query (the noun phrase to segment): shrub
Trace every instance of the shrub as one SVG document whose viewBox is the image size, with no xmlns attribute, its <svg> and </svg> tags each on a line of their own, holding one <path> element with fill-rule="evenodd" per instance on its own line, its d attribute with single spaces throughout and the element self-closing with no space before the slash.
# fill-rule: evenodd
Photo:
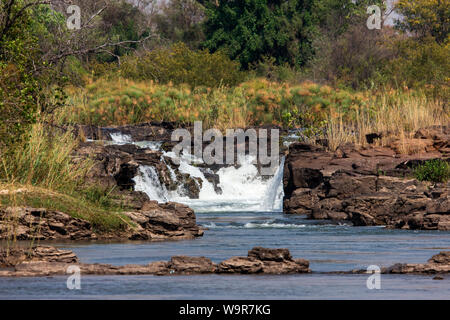
<svg viewBox="0 0 450 320">
<path fill-rule="evenodd" d="M 450 164 L 446 161 L 439 159 L 430 160 L 426 161 L 421 165 L 417 166 L 414 170 L 414 174 L 417 180 L 421 181 L 442 182 L 447 182 L 450 178 Z"/>
<path fill-rule="evenodd" d="M 449 85 L 450 73 L 450 42 L 446 45 L 437 43 L 433 38 L 426 38 L 420 41 L 413 39 L 407 39 L 394 42 L 397 57 L 389 62 L 386 69 L 386 73 L 388 77 L 392 82 L 412 88 L 422 87 L 426 89 L 428 94 L 446 100 L 450 99 L 450 89 Z"/>
<path fill-rule="evenodd" d="M 315 39 L 314 43 L 316 54 L 309 64 L 309 68 L 314 79 L 324 80 L 329 83 L 351 87 L 354 89 L 361 89 L 372 88 L 380 80 L 377 79 L 384 69 L 385 65 L 393 55 L 393 50 L 388 47 L 384 40 L 389 34 L 385 29 L 379 30 L 369 30 L 363 23 L 349 27 L 347 31 L 333 40 L 334 36 L 324 35 Z"/>
<path fill-rule="evenodd" d="M 240 83 L 243 79 L 243 74 L 239 69 L 239 63 L 231 60 L 223 52 L 210 53 L 206 50 L 197 51 L 189 49 L 184 43 L 179 43 L 170 47 L 156 49 L 146 53 L 142 56 L 129 56 L 125 58 L 120 68 L 120 73 L 123 77 L 135 80 L 153 80 L 163 84 L 169 83 L 178 84 L 188 84 L 193 88 L 199 86 L 217 87 L 221 85 L 232 86 Z"/>
</svg>

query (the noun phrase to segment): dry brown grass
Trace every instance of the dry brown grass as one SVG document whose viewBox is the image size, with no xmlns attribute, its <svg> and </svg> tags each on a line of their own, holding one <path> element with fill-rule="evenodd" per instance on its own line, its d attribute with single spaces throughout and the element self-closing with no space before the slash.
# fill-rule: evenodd
<svg viewBox="0 0 450 320">
<path fill-rule="evenodd" d="M 417 92 L 392 92 L 382 94 L 370 100 L 370 107 L 356 113 L 355 119 L 352 122 L 344 121 L 339 117 L 329 117 L 328 123 L 327 138 L 329 139 L 330 149 L 335 150 L 338 146 L 348 142 L 362 145 L 366 144 L 366 134 L 375 133 L 382 133 L 384 137 L 377 142 L 380 145 L 392 145 L 395 141 L 396 147 L 400 153 L 410 154 L 422 149 L 423 145 L 415 144 L 418 141 L 411 141 L 416 131 L 422 128 L 437 125 L 450 125 L 450 115 L 448 111 L 444 109 L 444 102 L 429 98 L 424 95 Z"/>
</svg>

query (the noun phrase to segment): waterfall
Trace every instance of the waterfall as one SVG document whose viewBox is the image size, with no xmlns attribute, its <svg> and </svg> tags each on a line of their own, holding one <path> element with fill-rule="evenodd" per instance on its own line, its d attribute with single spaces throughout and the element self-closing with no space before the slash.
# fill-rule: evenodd
<svg viewBox="0 0 450 320">
<path fill-rule="evenodd" d="M 284 164 L 285 158 L 283 157 L 280 164 L 267 189 L 265 194 L 264 201 L 264 207 L 268 211 L 282 212 L 283 200 L 284 195 L 283 182 Z"/>
<path fill-rule="evenodd" d="M 120 132 L 110 132 L 110 136 L 112 140 L 112 143 L 114 144 L 123 145 L 121 144 L 133 143 L 131 136 L 123 134 Z"/>
<path fill-rule="evenodd" d="M 202 172 L 199 168 L 188 163 L 185 159 L 181 159 L 179 171 L 188 174 L 192 177 L 200 179 L 202 183 L 198 199 L 191 199 L 185 196 L 181 189 L 174 191 L 167 191 L 165 187 L 159 181 L 157 172 L 154 168 L 150 167 L 141 166 L 139 175 L 134 178 L 136 184 L 135 189 L 147 193 L 150 199 L 162 202 L 171 201 L 183 203 L 188 205 L 198 212 L 244 211 L 261 212 L 267 211 L 282 212 L 283 188 L 282 183 L 284 160 L 283 158 L 274 176 L 265 180 L 259 174 L 256 166 L 251 163 L 251 158 L 247 158 L 245 162 L 238 169 L 233 166 L 220 169 L 217 173 L 219 177 L 219 186 L 222 191 L 221 195 L 216 192 L 211 182 L 207 180 Z"/>
<path fill-rule="evenodd" d="M 135 185 L 135 190 L 144 192 L 148 195 L 151 200 L 156 200 L 159 202 L 165 202 L 169 201 L 169 195 L 167 190 L 165 186 L 160 182 L 158 174 L 154 167 L 141 165 L 139 168 L 139 174 L 134 177 Z"/>
<path fill-rule="evenodd" d="M 179 171 L 202 181 L 198 199 L 191 199 L 186 196 L 181 182 L 177 190 L 169 191 L 161 182 L 157 171 L 154 167 L 141 165 L 138 173 L 133 179 L 135 183 L 135 190 L 145 192 L 151 200 L 162 202 L 172 201 L 187 204 L 198 212 L 232 212 L 236 211 L 261 212 L 281 212 L 284 193 L 282 184 L 284 161 L 283 157 L 274 177 L 264 178 L 259 174 L 251 156 L 245 156 L 239 167 L 229 166 L 217 171 L 221 193 L 216 193 L 214 186 L 211 182 L 207 180 L 203 172 L 195 164 L 203 163 L 201 159 L 197 159 L 190 155 L 183 155 L 180 159 Z M 136 145 L 154 150 L 160 150 L 161 142 L 147 141 L 133 142 L 131 137 L 117 133 L 110 133 L 114 144 L 132 143 Z M 176 182 L 176 175 L 173 168 L 166 162 L 165 157 L 173 158 L 175 155 L 171 152 L 164 152 L 160 160 L 167 165 L 172 180 Z"/>
</svg>

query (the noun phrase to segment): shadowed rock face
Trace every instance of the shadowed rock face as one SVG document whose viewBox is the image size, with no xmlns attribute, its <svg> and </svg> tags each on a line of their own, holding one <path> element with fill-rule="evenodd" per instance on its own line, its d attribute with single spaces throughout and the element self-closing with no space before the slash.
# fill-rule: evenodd
<svg viewBox="0 0 450 320">
<path fill-rule="evenodd" d="M 71 251 L 58 249 L 51 247 L 35 247 L 27 250 L 15 250 L 10 252 L 4 249 L 0 249 L 0 267 L 11 267 L 15 270 L 0 270 L 0 276 L 45 276 L 61 274 L 66 274 L 68 266 L 75 265 L 79 267 L 81 274 L 111 275 L 140 274 L 170 275 L 228 273 L 233 274 L 281 274 L 304 273 L 310 272 L 308 260 L 293 259 L 287 249 L 270 249 L 258 247 L 250 250 L 247 257 L 234 257 L 217 264 L 213 263 L 210 259 L 203 257 L 175 256 L 168 261 L 153 262 L 147 265 L 135 265 L 115 266 L 104 264 L 87 264 L 79 263 L 77 258 Z"/>
<path fill-rule="evenodd" d="M 410 154 L 400 154 L 400 141 L 395 142 L 389 147 L 365 147 L 357 150 L 353 145 L 343 145 L 334 152 L 329 152 L 320 147 L 299 143 L 291 145 L 285 164 L 284 179 L 284 189 L 285 193 L 284 208 L 286 214 L 307 214 L 309 218 L 316 219 L 347 220 L 358 226 L 375 225 L 385 225 L 392 228 L 436 230 L 450 230 L 450 183 L 436 183 L 420 182 L 412 178 L 412 168 L 425 160 L 439 158 L 450 161 L 450 127 L 445 126 L 418 130 L 413 140 L 401 141 Z"/>
<path fill-rule="evenodd" d="M 201 179 L 191 177 L 180 172 L 177 165 L 167 157 L 162 157 L 162 152 L 139 147 L 133 144 L 115 145 L 104 145 L 94 142 L 87 142 L 81 144 L 74 154 L 75 162 L 88 157 L 95 163 L 88 173 L 86 179 L 88 184 L 95 184 L 107 188 L 116 188 L 112 195 L 117 195 L 117 198 L 123 199 L 122 194 L 128 195 L 129 201 L 121 201 L 117 200 L 121 205 L 130 206 L 137 205 L 140 197 L 137 192 L 133 191 L 135 184 L 133 178 L 139 175 L 139 166 L 153 166 L 158 173 L 161 183 L 169 190 L 175 190 L 181 185 L 184 189 L 187 195 L 192 198 L 198 198 L 201 184 Z M 166 163 L 170 163 L 177 180 L 173 180 L 169 169 Z M 137 197 L 136 201 L 133 197 Z M 149 200 L 147 196 L 145 200 Z"/>
<path fill-rule="evenodd" d="M 14 234 L 17 240 L 28 240 L 32 239 L 49 240 L 58 240 L 62 239 L 75 240 L 120 239 L 165 240 L 172 240 L 191 239 L 203 235 L 203 231 L 196 223 L 196 218 L 193 210 L 184 205 L 176 203 L 159 204 L 155 201 L 147 201 L 142 206 L 140 210 L 122 213 L 130 218 L 135 225 L 126 227 L 128 229 L 104 233 L 95 233 L 91 224 L 83 219 L 74 218 L 64 213 L 40 208 L 20 207 L 11 207 L 0 209 L 0 239 L 10 239 Z"/>
</svg>

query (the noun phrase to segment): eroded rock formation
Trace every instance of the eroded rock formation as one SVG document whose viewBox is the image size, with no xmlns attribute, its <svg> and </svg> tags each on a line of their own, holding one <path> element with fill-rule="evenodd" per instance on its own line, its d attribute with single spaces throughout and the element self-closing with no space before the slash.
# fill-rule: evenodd
<svg viewBox="0 0 450 320">
<path fill-rule="evenodd" d="M 155 201 L 147 201 L 141 206 L 140 210 L 124 212 L 123 215 L 128 216 L 132 223 L 124 230 L 118 230 L 107 232 L 96 232 L 92 224 L 85 220 L 72 217 L 64 213 L 41 208 L 17 207 L 0 208 L 0 239 L 6 239 L 29 240 L 33 239 L 40 240 L 84 240 L 107 239 L 130 239 L 153 240 L 170 240 L 191 239 L 203 235 L 203 231 L 196 223 L 196 218 L 193 210 L 184 205 L 176 203 L 159 204 Z"/>
<path fill-rule="evenodd" d="M 313 219 L 347 220 L 356 225 L 386 225 L 393 228 L 437 230 L 450 230 L 450 183 L 440 183 L 420 182 L 412 178 L 412 167 L 427 160 L 439 158 L 449 161 L 450 135 L 450 127 L 432 128 L 420 130 L 416 133 L 414 141 L 402 141 L 410 154 L 399 154 L 398 146 L 400 142 L 394 142 L 390 148 L 368 146 L 357 150 L 353 145 L 346 145 L 339 148 L 334 153 L 326 151 L 322 148 L 301 143 L 291 145 L 285 164 L 284 179 L 285 200 L 284 207 L 286 213 L 295 214 L 304 214 Z"/>
</svg>

